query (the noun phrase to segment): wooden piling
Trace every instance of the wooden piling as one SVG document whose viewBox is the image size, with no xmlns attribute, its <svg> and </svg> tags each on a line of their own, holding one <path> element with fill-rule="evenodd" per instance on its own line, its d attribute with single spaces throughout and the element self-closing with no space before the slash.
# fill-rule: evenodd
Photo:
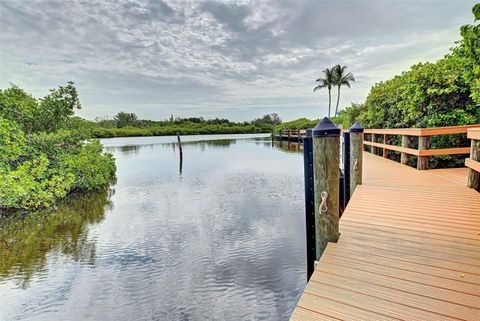
<svg viewBox="0 0 480 321">
<path fill-rule="evenodd" d="M 363 155 L 363 135 L 364 129 L 357 122 L 349 129 L 350 135 L 350 162 L 349 166 L 350 170 L 350 199 L 355 191 L 356 186 L 362 184 Z"/>
<path fill-rule="evenodd" d="M 480 191 L 480 172 L 477 171 L 471 168 L 469 168 L 468 178 L 467 185 L 468 187 L 473 188 Z M 478 162 L 480 162 L 480 140 L 471 139 L 471 145 L 470 160 Z"/>
<path fill-rule="evenodd" d="M 401 141 L 403 149 L 404 148 L 409 148 L 409 145 L 411 141 L 411 137 L 407 135 L 402 135 L 402 141 Z M 401 164 L 406 165 L 408 165 L 409 161 L 409 154 L 401 152 Z"/>
<path fill-rule="evenodd" d="M 181 141 L 180 134 L 181 133 L 177 132 L 177 137 L 179 149 L 179 172 L 180 176 L 182 174 L 183 164 L 183 153 Z"/>
<path fill-rule="evenodd" d="M 329 241 L 330 242 L 337 242 L 339 235 L 340 188 L 339 184 L 340 180 L 340 174 L 339 165 L 340 157 L 339 153 L 340 149 L 340 129 L 335 126 L 326 116 L 312 131 L 313 141 L 313 157 L 314 179 L 315 205 L 316 247 L 316 259 L 319 260 Z"/>
<path fill-rule="evenodd" d="M 429 169 L 429 163 L 428 156 L 419 156 L 417 160 L 417 170 L 425 170 Z M 419 136 L 418 146 L 418 150 L 427 150 L 429 149 L 430 141 L 430 137 L 428 136 Z"/>
</svg>

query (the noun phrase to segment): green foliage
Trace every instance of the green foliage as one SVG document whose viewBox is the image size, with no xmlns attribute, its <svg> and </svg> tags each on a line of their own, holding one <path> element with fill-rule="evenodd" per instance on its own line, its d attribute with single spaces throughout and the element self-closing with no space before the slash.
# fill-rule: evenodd
<svg viewBox="0 0 480 321">
<path fill-rule="evenodd" d="M 238 123 L 233 122 L 226 119 L 220 119 L 218 118 L 206 120 L 200 117 L 184 118 L 174 118 L 171 115 L 170 119 L 161 121 L 143 120 L 138 120 L 134 113 L 132 125 L 126 126 L 120 125 L 118 116 L 120 113 L 112 120 L 106 119 L 97 119 L 96 126 L 93 130 L 93 136 L 97 138 L 103 138 L 135 136 L 154 136 L 175 135 L 178 131 L 183 135 L 218 134 L 237 134 L 260 133 L 267 133 L 271 132 L 273 126 L 281 123 L 280 117 L 275 113 L 266 115 L 250 122 Z"/>
<path fill-rule="evenodd" d="M 0 90 L 0 116 L 9 119 L 14 120 L 20 127 L 20 129 L 27 133 L 45 131 L 52 131 L 66 127 L 70 119 L 74 114 L 74 110 L 81 108 L 76 89 L 71 81 L 65 86 L 61 86 L 57 89 L 50 90 L 50 94 L 41 99 L 36 99 L 17 86 L 13 85 L 9 88 L 5 90 Z"/>
<path fill-rule="evenodd" d="M 114 179 L 115 169 L 114 159 L 110 155 L 102 153 L 102 147 L 98 141 L 91 139 L 92 124 L 72 115 L 75 109 L 79 108 L 78 96 L 71 82 L 68 86 L 53 90 L 45 98 L 37 100 L 16 86 L 0 91 L 0 212 L 18 210 L 33 210 L 51 206 L 74 190 L 96 190 L 106 187 Z"/>
<path fill-rule="evenodd" d="M 275 131 L 277 134 L 280 130 L 291 129 L 303 129 L 312 128 L 316 126 L 316 123 L 317 125 L 319 121 L 318 119 L 314 120 L 310 120 L 305 118 L 302 118 L 291 121 L 285 122 L 277 126 L 275 126 Z"/>
<path fill-rule="evenodd" d="M 334 77 L 334 83 L 336 87 L 337 85 L 337 101 L 334 115 L 336 116 L 338 112 L 338 110 L 340 99 L 340 95 L 341 87 L 346 85 L 349 89 L 352 82 L 356 81 L 352 73 L 346 71 L 347 67 L 345 66 L 336 65 L 333 69 Z"/>
<path fill-rule="evenodd" d="M 117 128 L 96 128 L 93 132 L 94 137 L 101 138 L 120 137 L 143 136 L 159 136 L 174 135 L 178 132 L 184 135 L 224 134 L 237 134 L 260 133 L 269 133 L 272 129 L 272 125 L 266 124 L 259 125 L 247 124 L 246 125 L 240 124 L 237 125 L 209 124 L 185 122 L 184 124 L 178 125 L 154 126 L 142 128 L 131 127 Z"/>
<path fill-rule="evenodd" d="M 480 2 L 473 7 L 472 11 L 474 15 L 475 23 L 473 24 L 462 26 L 461 31 L 463 42 L 458 50 L 465 56 L 468 66 L 466 73 L 462 76 L 470 83 L 471 97 L 478 104 L 480 104 L 480 32 L 480 10 Z"/>
<path fill-rule="evenodd" d="M 118 112 L 114 117 L 114 121 L 116 122 L 118 128 L 121 128 L 129 126 L 134 126 L 138 123 L 138 118 L 135 113 Z"/>
</svg>

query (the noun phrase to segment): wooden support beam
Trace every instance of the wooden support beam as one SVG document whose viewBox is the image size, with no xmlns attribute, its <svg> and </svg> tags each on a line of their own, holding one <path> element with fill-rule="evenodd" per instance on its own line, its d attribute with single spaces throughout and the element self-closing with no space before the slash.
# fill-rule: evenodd
<svg viewBox="0 0 480 321">
<path fill-rule="evenodd" d="M 480 172 L 474 169 L 475 165 L 477 165 L 480 160 L 480 140 L 471 139 L 471 144 L 470 161 L 473 162 L 477 162 L 477 164 L 473 163 L 470 167 L 469 169 L 467 186 L 469 187 L 480 191 Z"/>
<path fill-rule="evenodd" d="M 313 141 L 313 161 L 314 177 L 315 209 L 316 243 L 316 259 L 319 260 L 329 241 L 330 242 L 337 242 L 339 235 L 340 188 L 340 172 L 339 168 L 340 158 L 340 129 L 335 126 L 326 116 L 312 131 Z"/>
<path fill-rule="evenodd" d="M 357 122 L 350 129 L 350 167 L 350 193 L 349 198 L 350 200 L 357 186 L 362 184 L 363 160 L 363 140 L 364 138 L 363 129 Z"/>
<path fill-rule="evenodd" d="M 378 142 L 378 134 L 373 133 L 371 136 L 372 136 L 372 140 L 370 140 L 374 143 Z M 371 149 L 372 153 L 376 155 L 377 153 L 377 147 L 376 147 L 372 145 Z"/>
<path fill-rule="evenodd" d="M 409 148 L 409 144 L 411 143 L 411 136 L 406 135 L 402 135 L 402 147 L 405 148 Z M 409 161 L 409 154 L 402 152 L 401 155 L 401 164 L 406 165 L 408 165 Z"/>
<path fill-rule="evenodd" d="M 425 170 L 429 169 L 429 165 L 428 156 L 419 156 L 417 160 L 417 170 Z M 423 150 L 427 150 L 429 149 L 430 141 L 430 137 L 428 136 L 420 136 L 419 138 L 418 145 L 418 149 L 419 151 Z"/>
<path fill-rule="evenodd" d="M 389 135 L 387 134 L 385 134 L 383 135 L 384 139 L 384 144 L 388 145 L 389 143 Z M 383 149 L 383 156 L 384 158 L 388 158 L 388 149 L 384 148 Z"/>
</svg>

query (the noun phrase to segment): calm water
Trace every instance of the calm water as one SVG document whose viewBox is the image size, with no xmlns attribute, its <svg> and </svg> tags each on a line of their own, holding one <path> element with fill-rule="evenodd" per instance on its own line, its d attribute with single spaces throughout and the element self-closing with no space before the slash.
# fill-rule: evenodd
<svg viewBox="0 0 480 321">
<path fill-rule="evenodd" d="M 0 231 L 0 320 L 288 320 L 305 284 L 305 257 L 302 155 L 271 146 L 271 141 L 251 138 L 266 135 L 183 136 L 183 167 L 180 175 L 178 150 L 175 137 L 118 138 L 103 140 L 106 150 L 115 155 L 117 166 L 117 182 L 108 192 L 78 197 L 62 204 L 54 211 L 6 219 Z"/>
</svg>

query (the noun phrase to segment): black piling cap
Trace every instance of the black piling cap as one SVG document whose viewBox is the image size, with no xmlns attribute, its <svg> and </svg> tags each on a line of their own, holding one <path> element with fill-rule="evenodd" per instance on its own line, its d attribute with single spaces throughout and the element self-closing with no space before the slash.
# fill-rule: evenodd
<svg viewBox="0 0 480 321">
<path fill-rule="evenodd" d="M 324 117 L 317 125 L 312 131 L 312 136 L 315 137 L 335 136 L 339 136 L 340 134 L 340 130 L 328 117 Z"/>
<path fill-rule="evenodd" d="M 353 133 L 358 132 L 356 133 L 360 132 L 364 132 L 364 128 L 357 122 L 355 122 L 353 126 L 349 129 L 349 132 Z"/>
<path fill-rule="evenodd" d="M 313 129 L 312 128 L 308 128 L 306 131 L 306 137 L 312 137 L 312 131 Z"/>
</svg>

